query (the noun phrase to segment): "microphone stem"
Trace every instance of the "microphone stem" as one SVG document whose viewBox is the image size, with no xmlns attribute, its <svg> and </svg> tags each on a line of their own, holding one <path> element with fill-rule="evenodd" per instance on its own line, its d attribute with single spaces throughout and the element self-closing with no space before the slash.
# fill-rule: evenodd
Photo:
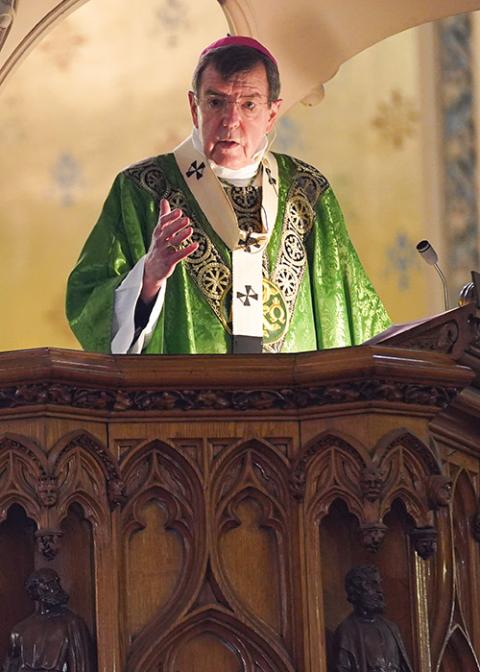
<svg viewBox="0 0 480 672">
<path fill-rule="evenodd" d="M 445 277 L 443 273 L 437 263 L 433 264 L 433 265 L 435 269 L 440 277 L 442 283 L 444 296 L 444 302 L 445 310 L 448 311 L 449 309 L 449 300 L 448 295 L 447 282 Z"/>
</svg>

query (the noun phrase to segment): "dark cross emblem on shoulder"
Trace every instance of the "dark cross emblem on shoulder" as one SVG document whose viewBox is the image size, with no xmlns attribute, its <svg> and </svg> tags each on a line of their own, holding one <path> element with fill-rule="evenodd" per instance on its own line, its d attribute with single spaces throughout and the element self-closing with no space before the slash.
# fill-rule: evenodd
<svg viewBox="0 0 480 672">
<path fill-rule="evenodd" d="M 236 297 L 241 301 L 244 306 L 250 306 L 251 304 L 250 300 L 254 301 L 258 301 L 258 295 L 253 289 L 251 285 L 245 285 L 245 293 L 237 291 Z"/>
<path fill-rule="evenodd" d="M 205 167 L 205 163 L 203 162 L 199 165 L 197 165 L 197 161 L 195 159 L 191 164 L 186 172 L 186 176 L 189 178 L 195 175 L 197 179 L 198 180 L 202 178 Z"/>
</svg>

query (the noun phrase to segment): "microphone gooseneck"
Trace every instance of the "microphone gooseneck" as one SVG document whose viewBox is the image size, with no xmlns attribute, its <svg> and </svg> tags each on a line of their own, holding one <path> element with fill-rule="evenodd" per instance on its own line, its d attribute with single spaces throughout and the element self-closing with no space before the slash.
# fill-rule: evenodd
<svg viewBox="0 0 480 672">
<path fill-rule="evenodd" d="M 444 302 L 445 310 L 449 310 L 448 287 L 446 279 L 438 264 L 438 255 L 428 240 L 421 240 L 416 246 L 416 248 L 426 263 L 434 267 L 440 278 L 442 283 L 444 296 Z"/>
</svg>

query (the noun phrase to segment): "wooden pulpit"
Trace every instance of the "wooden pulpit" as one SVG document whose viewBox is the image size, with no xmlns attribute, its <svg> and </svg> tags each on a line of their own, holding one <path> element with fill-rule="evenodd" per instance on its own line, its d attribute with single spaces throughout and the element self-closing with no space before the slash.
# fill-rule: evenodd
<svg viewBox="0 0 480 672">
<path fill-rule="evenodd" d="M 51 348 L 0 354 L 0 658 L 4 658 L 10 630 L 33 609 L 23 585 L 33 569 L 46 566 L 56 569 L 70 597 L 70 608 L 84 618 L 95 640 L 99 672 L 328 672 L 331 635 L 350 610 L 343 587 L 345 573 L 354 565 L 375 564 L 382 574 L 387 617 L 398 625 L 415 672 L 478 672 L 480 645 L 480 377 L 480 320 L 472 303 L 371 345 L 294 355 L 222 356 L 107 356 Z"/>
</svg>

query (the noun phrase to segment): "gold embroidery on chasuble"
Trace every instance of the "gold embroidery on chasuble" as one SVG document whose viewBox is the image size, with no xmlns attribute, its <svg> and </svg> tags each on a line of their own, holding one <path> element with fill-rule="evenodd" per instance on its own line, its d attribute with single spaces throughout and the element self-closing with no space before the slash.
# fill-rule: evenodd
<svg viewBox="0 0 480 672">
<path fill-rule="evenodd" d="M 263 350 L 270 352 L 280 352 L 293 314 L 298 293 L 305 272 L 307 261 L 305 240 L 312 228 L 315 216 L 314 207 L 319 197 L 329 186 L 328 182 L 317 170 L 301 161 L 293 159 L 298 172 L 294 176 L 287 194 L 280 248 L 274 269 L 270 272 L 267 255 L 263 252 Z M 232 282 L 231 271 L 210 239 L 199 225 L 184 194 L 171 186 L 159 165 L 150 159 L 126 169 L 125 173 L 141 187 L 153 195 L 156 199 L 167 198 L 172 208 L 180 208 L 190 220 L 193 231 L 191 237 L 182 244 L 187 245 L 191 241 L 198 242 L 198 249 L 184 260 L 189 275 L 227 331 L 231 334 L 231 292 Z M 249 233 L 261 233 L 263 229 L 261 216 L 262 202 L 261 188 L 252 186 L 240 187 L 229 185 L 226 190 L 238 220 L 240 230 L 245 234 L 244 244 L 249 245 Z"/>
<path fill-rule="evenodd" d="M 271 352 L 280 352 L 287 332 L 286 328 L 280 331 L 277 324 L 283 320 L 283 310 L 287 314 L 287 324 L 294 314 L 295 304 L 308 261 L 305 240 L 313 227 L 315 219 L 314 208 L 320 195 L 329 187 L 328 180 L 314 168 L 295 158 L 294 163 L 299 172 L 294 176 L 287 194 L 280 251 L 270 279 L 273 288 L 277 290 L 278 294 L 272 293 L 267 299 L 270 303 L 270 309 L 265 309 L 265 287 L 264 291 L 264 314 L 268 315 L 270 321 L 264 320 L 272 333 L 271 341 L 264 341 L 264 350 Z"/>
</svg>

